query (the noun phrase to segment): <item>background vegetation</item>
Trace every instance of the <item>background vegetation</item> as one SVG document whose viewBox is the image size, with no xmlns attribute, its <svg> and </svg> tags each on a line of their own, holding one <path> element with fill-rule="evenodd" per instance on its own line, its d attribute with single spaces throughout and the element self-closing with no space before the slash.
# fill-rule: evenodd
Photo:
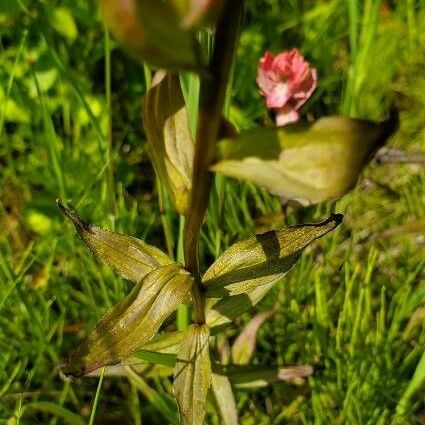
<svg viewBox="0 0 425 425">
<path fill-rule="evenodd" d="M 68 198 L 84 218 L 101 226 L 134 235 L 159 246 L 179 258 L 179 219 L 171 210 L 165 197 L 159 196 L 151 164 L 147 155 L 141 120 L 141 102 L 145 89 L 144 69 L 110 40 L 99 18 L 95 2 L 83 0 L 7 0 L 0 4 L 0 424 L 82 424 L 87 423 L 156 424 L 175 423 L 176 412 L 168 377 L 138 378 L 106 378 L 99 389 L 97 411 L 91 414 L 99 378 L 88 378 L 72 382 L 60 378 L 57 368 L 93 323 L 128 291 L 129 284 L 97 264 L 56 209 L 55 197 Z M 327 203 L 283 216 L 279 202 L 252 185 L 217 178 L 202 238 L 205 264 L 238 238 L 283 224 L 323 219 L 331 210 L 345 213 L 344 225 L 307 252 L 283 281 L 256 309 L 273 308 L 279 310 L 260 330 L 252 364 L 281 366 L 304 363 L 315 365 L 315 374 L 301 385 L 281 383 L 262 389 L 237 391 L 237 402 L 242 424 L 425 424 L 424 382 L 425 378 L 425 249 L 425 172 L 420 158 L 415 163 L 374 163 L 366 169 L 356 190 L 336 203 Z M 398 106 L 402 125 L 390 145 L 410 152 L 425 151 L 425 3 L 420 0 L 316 0 L 248 0 L 234 73 L 229 115 L 238 128 L 249 128 L 265 119 L 264 102 L 255 83 L 257 62 L 266 49 L 276 52 L 297 46 L 319 73 L 318 89 L 303 110 L 310 119 L 331 113 L 373 119 L 385 118 L 391 103 Z M 237 327 L 222 339 L 231 343 L 255 311 L 239 319 Z M 113 165 L 113 180 L 108 179 L 108 158 Z M 217 423 L 211 408 L 207 423 Z"/>
</svg>

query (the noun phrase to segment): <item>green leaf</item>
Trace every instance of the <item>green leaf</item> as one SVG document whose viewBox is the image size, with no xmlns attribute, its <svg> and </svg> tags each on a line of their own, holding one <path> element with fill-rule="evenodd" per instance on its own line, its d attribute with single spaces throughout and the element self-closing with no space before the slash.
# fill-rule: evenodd
<svg viewBox="0 0 425 425">
<path fill-rule="evenodd" d="M 178 403 L 181 420 L 181 425 L 202 425 L 205 414 L 205 407 L 207 395 L 211 380 L 211 366 L 209 354 L 209 341 L 210 332 L 208 326 L 204 325 L 191 325 L 185 332 L 185 337 L 183 341 L 178 356 L 174 376 L 174 392 Z"/>
<path fill-rule="evenodd" d="M 141 350 L 134 354 L 138 358 L 145 361 L 153 364 L 157 364 L 167 366 L 174 367 L 177 360 L 176 354 L 162 353 L 153 351 L 145 350 Z"/>
<path fill-rule="evenodd" d="M 51 18 L 51 23 L 54 29 L 60 34 L 67 38 L 71 41 L 75 40 L 78 34 L 78 30 L 73 17 L 69 9 L 62 7 L 58 7 L 53 10 Z"/>
<path fill-rule="evenodd" d="M 155 76 L 151 87 L 146 94 L 144 103 L 143 120 L 150 152 L 155 169 L 162 183 L 166 185 L 170 193 L 176 210 L 181 214 L 186 214 L 189 200 L 189 196 L 192 185 L 192 175 L 194 152 L 194 143 L 189 130 L 185 103 L 182 93 L 178 76 L 159 71 Z"/>
<path fill-rule="evenodd" d="M 421 390 L 423 394 L 423 389 L 425 385 L 425 351 L 424 351 L 414 373 L 412 378 L 407 386 L 404 391 L 397 405 L 397 415 L 404 416 L 409 409 L 410 401 L 414 394 Z"/>
<path fill-rule="evenodd" d="M 31 403 L 25 404 L 25 409 L 34 410 L 53 415 L 57 418 L 61 419 L 63 424 L 70 425 L 85 425 L 86 423 L 85 419 L 81 416 L 72 412 L 57 404 L 51 402 L 43 401 L 38 401 Z"/>
<path fill-rule="evenodd" d="M 239 425 L 238 416 L 236 404 L 234 396 L 230 382 L 227 376 L 217 373 L 213 373 L 211 382 L 212 392 L 217 406 L 221 421 L 221 425 Z"/>
<path fill-rule="evenodd" d="M 133 289 L 125 299 L 113 307 L 103 318 L 71 357 L 69 364 L 64 368 L 64 372 L 73 375 L 80 375 L 88 373 L 102 366 L 118 363 L 142 348 L 157 332 L 162 323 L 178 306 L 185 298 L 190 289 L 193 282 L 192 276 L 181 267 L 173 264 L 160 267 L 147 274 Z"/>
<path fill-rule="evenodd" d="M 173 332 L 168 332 L 157 335 L 148 343 L 144 347 L 145 350 L 153 351 L 163 353 L 177 354 L 180 348 L 180 345 L 184 338 L 185 334 L 183 331 L 177 331 Z"/>
<path fill-rule="evenodd" d="M 206 300 L 206 321 L 210 327 L 221 325 L 230 322 L 252 306 L 258 303 L 267 293 L 285 274 L 299 258 L 302 252 L 310 243 L 326 234 L 338 226 L 342 220 L 342 214 L 333 214 L 330 218 L 319 224 L 307 224 L 289 227 L 276 231 L 267 232 L 236 243 L 226 250 L 207 271 L 201 280 L 205 286 Z"/>
<path fill-rule="evenodd" d="M 232 362 L 239 365 L 248 364 L 251 359 L 255 349 L 257 333 L 262 324 L 274 314 L 276 310 L 267 310 L 258 314 L 251 319 L 236 339 L 231 348 Z"/>
<path fill-rule="evenodd" d="M 213 171 L 261 185 L 273 194 L 286 199 L 292 199 L 304 204 L 310 204 L 341 197 L 355 186 L 360 172 L 373 155 L 386 141 L 397 126 L 397 118 L 393 117 L 382 123 L 338 117 L 324 117 L 311 124 L 302 123 L 281 127 L 244 131 L 234 139 L 226 139 L 220 143 L 221 159 L 212 167 Z"/>
<path fill-rule="evenodd" d="M 162 0 L 159 5 L 158 0 L 100 0 L 103 16 L 109 28 L 114 35 L 132 55 L 155 67 L 169 69 L 181 69 L 194 70 L 200 68 L 198 52 L 199 48 L 195 32 L 190 28 L 183 28 L 181 21 L 183 17 L 179 9 L 173 0 Z"/>
<path fill-rule="evenodd" d="M 62 213 L 71 220 L 84 243 L 99 260 L 116 270 L 121 276 L 135 283 L 139 282 L 149 273 L 153 270 L 161 266 L 169 264 L 176 264 L 167 255 L 160 250 L 137 239 L 130 236 L 123 235 L 99 228 L 85 222 L 72 210 L 63 206 L 58 199 L 57 204 Z"/>
<path fill-rule="evenodd" d="M 165 420 L 163 423 L 174 425 L 178 425 L 179 423 L 177 407 L 171 395 L 164 392 L 157 392 L 137 373 L 132 368 L 126 367 L 126 374 L 130 381 L 153 406 L 159 414 L 163 416 Z"/>
</svg>

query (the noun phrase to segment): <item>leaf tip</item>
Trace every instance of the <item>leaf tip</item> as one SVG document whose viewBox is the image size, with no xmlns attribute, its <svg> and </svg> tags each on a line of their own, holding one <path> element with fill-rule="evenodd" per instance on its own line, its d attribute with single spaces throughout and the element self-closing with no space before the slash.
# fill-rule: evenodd
<svg viewBox="0 0 425 425">
<path fill-rule="evenodd" d="M 60 198 L 56 198 L 56 204 L 59 209 L 64 216 L 71 220 L 74 225 L 77 229 L 77 230 L 86 231 L 91 231 L 91 225 L 88 223 L 84 221 L 77 215 L 75 211 L 71 209 L 64 206 Z"/>
<path fill-rule="evenodd" d="M 344 216 L 343 214 L 339 213 L 332 213 L 328 220 L 329 222 L 333 222 L 337 225 L 341 224 L 343 220 Z"/>
</svg>

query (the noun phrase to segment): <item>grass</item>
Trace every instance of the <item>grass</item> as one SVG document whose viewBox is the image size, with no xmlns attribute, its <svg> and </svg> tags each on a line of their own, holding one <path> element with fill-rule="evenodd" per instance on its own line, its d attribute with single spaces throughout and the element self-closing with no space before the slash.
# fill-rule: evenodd
<svg viewBox="0 0 425 425">
<path fill-rule="evenodd" d="M 181 259 L 181 225 L 166 196 L 157 186 L 147 155 L 140 119 L 141 98 L 145 90 L 144 68 L 126 56 L 105 33 L 93 3 L 81 1 L 32 2 L 23 0 L 0 6 L 0 277 L 0 424 L 80 424 L 87 423 L 160 424 L 177 422 L 170 380 L 166 372 L 139 375 L 129 370 L 126 378 L 87 378 L 73 383 L 61 378 L 56 369 L 104 312 L 128 292 L 129 284 L 95 262 L 54 206 L 57 195 L 70 200 L 82 216 L 98 225 L 140 237 Z M 275 307 L 279 311 L 260 328 L 252 365 L 275 366 L 305 363 L 315 365 L 315 374 L 302 385 L 283 383 L 254 390 L 237 390 L 237 404 L 242 424 L 419 424 L 425 421 L 424 385 L 425 379 L 425 304 L 424 259 L 425 173 L 421 164 L 373 164 L 366 168 L 356 189 L 341 200 L 298 211 L 282 218 L 279 202 L 257 187 L 217 177 L 202 237 L 202 253 L 206 266 L 232 242 L 260 230 L 297 222 L 319 220 L 334 210 L 346 214 L 343 226 L 310 249 L 275 290 L 255 310 Z M 303 112 L 312 117 L 338 113 L 372 119 L 383 118 L 392 103 L 400 109 L 401 127 L 390 145 L 413 152 L 425 150 L 424 106 L 425 102 L 425 39 L 419 28 L 425 17 L 425 4 L 421 1 L 271 1 L 247 1 L 245 23 L 234 73 L 232 96 L 227 108 L 231 120 L 242 130 L 262 122 L 265 108 L 255 85 L 256 63 L 266 48 L 276 52 L 297 45 L 319 72 L 319 88 Z M 196 79 L 186 75 L 181 78 L 189 108 L 196 106 Z M 255 311 L 237 320 L 236 326 L 221 335 L 223 345 L 231 344 Z M 68 12 L 68 19 L 57 25 L 52 18 L 57 7 Z M 187 324 L 187 312 L 179 311 L 178 327 Z M 218 423 L 210 405 L 207 423 Z M 73 33 L 71 19 L 79 35 Z"/>
</svg>

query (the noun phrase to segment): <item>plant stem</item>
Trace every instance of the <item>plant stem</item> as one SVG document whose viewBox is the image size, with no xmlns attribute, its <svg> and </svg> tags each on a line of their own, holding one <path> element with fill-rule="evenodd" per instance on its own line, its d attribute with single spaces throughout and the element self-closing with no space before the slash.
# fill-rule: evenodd
<svg viewBox="0 0 425 425">
<path fill-rule="evenodd" d="M 215 154 L 215 146 L 221 124 L 223 107 L 226 95 L 226 88 L 233 60 L 238 32 L 239 22 L 243 4 L 243 0 L 234 0 L 226 2 L 217 28 L 215 42 L 208 72 L 201 77 L 200 86 L 199 117 L 195 149 L 193 176 L 192 180 L 193 184 L 189 205 L 190 219 L 186 220 L 184 232 L 184 243 L 185 265 L 195 278 L 195 282 L 192 288 L 192 299 L 196 324 L 201 324 L 205 322 L 205 317 L 203 305 L 203 299 L 200 287 L 200 276 L 198 260 L 198 243 L 200 230 L 208 204 L 212 181 L 212 173 L 208 171 Z"/>
<path fill-rule="evenodd" d="M 112 160 L 112 112 L 111 89 L 111 53 L 110 39 L 108 29 L 104 25 L 105 54 L 105 92 L 107 107 L 107 115 L 108 119 L 106 135 L 105 134 L 107 150 L 107 183 L 109 199 L 110 213 L 115 217 L 117 213 L 117 206 L 116 208 L 114 174 Z"/>
</svg>

